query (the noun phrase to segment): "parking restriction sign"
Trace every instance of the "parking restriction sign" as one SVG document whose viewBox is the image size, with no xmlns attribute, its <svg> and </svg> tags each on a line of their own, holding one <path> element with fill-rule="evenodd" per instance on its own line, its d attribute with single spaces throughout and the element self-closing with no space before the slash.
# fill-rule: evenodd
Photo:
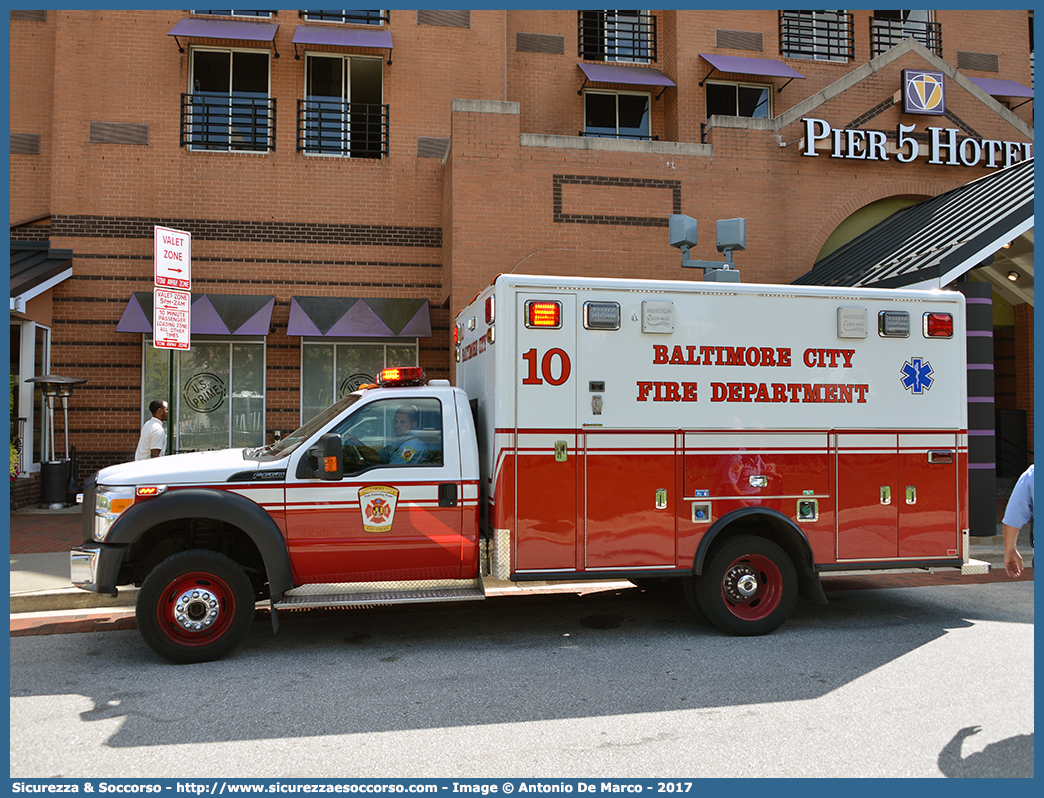
<svg viewBox="0 0 1044 798">
<path fill-rule="evenodd" d="M 188 350 L 190 346 L 190 314 L 191 296 L 189 292 L 156 287 L 154 291 L 154 348 Z"/>
<path fill-rule="evenodd" d="M 173 288 L 191 291 L 191 233 L 158 226 L 154 226 L 154 255 L 155 269 L 154 284 L 159 287 Z"/>
</svg>

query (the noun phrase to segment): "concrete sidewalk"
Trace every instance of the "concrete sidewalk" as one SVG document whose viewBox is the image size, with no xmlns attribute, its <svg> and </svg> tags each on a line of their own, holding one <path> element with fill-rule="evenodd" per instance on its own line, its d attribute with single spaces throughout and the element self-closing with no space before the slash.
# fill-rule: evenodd
<svg viewBox="0 0 1044 798">
<path fill-rule="evenodd" d="M 52 510 L 28 508 L 11 512 L 10 565 L 10 613 L 20 613 L 91 609 L 132 608 L 136 603 L 137 589 L 132 587 L 120 588 L 118 597 L 112 598 L 81 590 L 71 585 L 69 570 L 69 550 L 81 542 L 81 515 L 79 506 Z M 991 563 L 991 573 L 1003 572 L 1003 537 L 997 536 L 971 538 L 971 558 Z M 1021 532 L 1018 546 L 1026 566 L 1032 569 L 1033 557 L 1027 525 Z"/>
</svg>

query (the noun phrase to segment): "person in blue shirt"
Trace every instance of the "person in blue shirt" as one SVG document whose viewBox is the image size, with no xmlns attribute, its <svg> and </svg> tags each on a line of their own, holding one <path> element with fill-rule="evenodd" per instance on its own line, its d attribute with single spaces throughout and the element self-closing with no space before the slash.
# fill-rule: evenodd
<svg viewBox="0 0 1044 798">
<path fill-rule="evenodd" d="M 411 405 L 403 405 L 397 409 L 394 418 L 395 441 L 380 449 L 381 461 L 393 465 L 403 465 L 423 463 L 427 456 L 429 446 L 415 433 L 419 423 L 419 412 L 417 408 Z"/>
<path fill-rule="evenodd" d="M 1034 465 L 1030 465 L 1018 480 L 1008 501 L 1002 521 L 1004 545 L 1004 555 L 1005 571 L 1009 576 L 1017 578 L 1023 573 L 1023 560 L 1016 546 L 1021 527 L 1033 520 Z"/>
<path fill-rule="evenodd" d="M 403 405 L 397 408 L 394 417 L 394 425 L 395 439 L 377 450 L 366 446 L 353 436 L 346 437 L 346 442 L 358 451 L 361 458 L 370 464 L 413 465 L 425 463 L 429 455 L 429 445 L 421 439 L 416 430 L 419 424 L 419 410 L 414 405 Z"/>
</svg>

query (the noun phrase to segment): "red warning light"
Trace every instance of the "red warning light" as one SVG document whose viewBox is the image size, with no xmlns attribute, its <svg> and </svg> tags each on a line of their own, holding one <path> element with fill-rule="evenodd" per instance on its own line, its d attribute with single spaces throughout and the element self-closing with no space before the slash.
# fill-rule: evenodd
<svg viewBox="0 0 1044 798">
<path fill-rule="evenodd" d="M 561 303 L 556 301 L 540 301 L 532 300 L 526 303 L 526 326 L 530 328 L 549 328 L 556 329 L 561 327 Z"/>
<path fill-rule="evenodd" d="M 925 337 L 936 338 L 952 338 L 954 330 L 953 315 L 946 313 L 926 313 L 924 316 L 924 333 Z"/>
</svg>

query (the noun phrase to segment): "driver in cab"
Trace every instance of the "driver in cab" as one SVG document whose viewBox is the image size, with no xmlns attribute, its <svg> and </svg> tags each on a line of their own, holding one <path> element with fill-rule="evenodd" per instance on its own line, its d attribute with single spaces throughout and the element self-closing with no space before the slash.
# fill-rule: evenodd
<svg viewBox="0 0 1044 798">
<path fill-rule="evenodd" d="M 345 441 L 356 448 L 361 458 L 369 464 L 407 465 L 423 463 L 427 459 L 429 446 L 419 437 L 416 431 L 419 424 L 419 411 L 414 405 L 402 405 L 396 411 L 394 417 L 395 440 L 377 450 L 365 445 L 354 435 L 349 436 Z"/>
</svg>

